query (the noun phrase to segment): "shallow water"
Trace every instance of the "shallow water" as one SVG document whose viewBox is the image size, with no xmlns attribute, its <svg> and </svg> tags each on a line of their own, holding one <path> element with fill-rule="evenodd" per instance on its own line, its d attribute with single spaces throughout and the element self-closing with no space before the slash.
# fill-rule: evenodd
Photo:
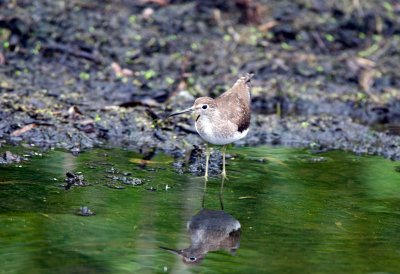
<svg viewBox="0 0 400 274">
<path fill-rule="evenodd" d="M 186 222 L 201 209 L 203 190 L 203 179 L 189 174 L 180 175 L 172 168 L 173 159 L 164 155 L 157 155 L 149 161 L 141 161 L 139 153 L 123 150 L 94 150 L 75 157 L 62 151 L 53 151 L 20 164 L 0 167 L 0 273 L 378 273 L 398 273 L 400 269 L 400 180 L 399 163 L 376 157 L 361 157 L 342 152 L 331 152 L 315 155 L 305 150 L 261 147 L 257 148 L 235 148 L 228 151 L 235 157 L 227 162 L 228 178 L 223 193 L 224 210 L 241 223 L 240 246 L 233 257 L 228 251 L 209 252 L 201 264 L 188 266 L 177 256 L 159 248 L 161 246 L 177 249 L 187 248 L 191 244 L 186 229 Z M 219 195 L 220 179 L 214 176 L 208 183 L 205 204 L 206 209 L 220 210 Z M 66 171 L 81 172 L 92 186 L 81 187 L 74 186 L 67 191 L 63 187 Z M 132 172 L 127 177 L 143 178 L 144 184 L 139 186 L 127 186 L 121 183 L 111 184 L 113 177 L 123 176 L 123 172 Z M 97 214 L 88 218 L 74 214 L 84 205 Z M 124 186 L 120 190 L 114 186 Z"/>
</svg>

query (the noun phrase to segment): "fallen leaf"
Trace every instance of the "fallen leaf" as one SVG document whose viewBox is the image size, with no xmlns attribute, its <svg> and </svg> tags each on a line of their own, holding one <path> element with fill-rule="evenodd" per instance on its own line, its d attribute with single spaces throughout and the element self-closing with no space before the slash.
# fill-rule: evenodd
<svg viewBox="0 0 400 274">
<path fill-rule="evenodd" d="M 347 67 L 353 72 L 356 73 L 363 69 L 368 70 L 369 70 L 375 67 L 376 65 L 376 63 L 366 58 L 358 57 L 354 58 L 350 58 L 346 60 Z"/>
<path fill-rule="evenodd" d="M 145 8 L 142 13 L 142 15 L 145 19 L 149 19 L 154 13 L 154 9 L 150 8 Z"/>
<path fill-rule="evenodd" d="M 358 81 L 361 88 L 366 92 L 368 92 L 373 84 L 375 80 L 376 72 L 375 70 L 368 69 L 366 70 L 362 70 L 360 73 L 359 77 L 359 81 Z"/>
<path fill-rule="evenodd" d="M 29 124 L 11 133 L 11 136 L 17 136 L 21 135 L 26 132 L 29 131 L 37 126 L 35 123 L 31 123 L 33 124 Z"/>
<path fill-rule="evenodd" d="M 151 98 L 147 97 L 143 98 L 137 99 L 133 99 L 132 101 L 125 102 L 120 104 L 119 106 L 122 107 L 134 107 L 139 105 L 143 106 L 154 107 L 160 106 L 160 104 L 155 100 Z"/>
<path fill-rule="evenodd" d="M 122 75 L 127 76 L 132 76 L 133 75 L 133 71 L 129 69 L 123 68 L 122 71 Z"/>
<path fill-rule="evenodd" d="M 376 63 L 374 61 L 364 58 L 360 57 L 356 57 L 354 60 L 360 67 L 367 68 L 371 68 L 376 66 Z"/>
<path fill-rule="evenodd" d="M 111 67 L 116 75 L 117 75 L 121 74 L 122 70 L 121 66 L 117 63 L 115 62 L 114 61 L 111 65 Z"/>
<path fill-rule="evenodd" d="M 0 52 L 0 65 L 4 65 L 6 60 L 4 54 Z"/>
<path fill-rule="evenodd" d="M 264 32 L 264 33 L 269 31 L 269 30 L 273 28 L 277 25 L 278 25 L 278 22 L 274 20 L 267 22 L 259 26 L 259 30 L 260 32 Z"/>
<path fill-rule="evenodd" d="M 161 6 L 165 6 L 170 2 L 167 0 L 141 0 L 139 1 L 143 4 L 150 4 L 152 3 L 157 4 Z"/>
<path fill-rule="evenodd" d="M 178 85 L 177 89 L 178 91 L 185 90 L 187 89 L 187 85 L 186 81 L 182 80 L 181 80 Z"/>
<path fill-rule="evenodd" d="M 111 67 L 118 78 L 119 77 L 127 76 L 131 76 L 133 75 L 133 71 L 129 69 L 123 68 L 117 63 L 115 62 L 114 61 L 111 65 Z"/>
</svg>

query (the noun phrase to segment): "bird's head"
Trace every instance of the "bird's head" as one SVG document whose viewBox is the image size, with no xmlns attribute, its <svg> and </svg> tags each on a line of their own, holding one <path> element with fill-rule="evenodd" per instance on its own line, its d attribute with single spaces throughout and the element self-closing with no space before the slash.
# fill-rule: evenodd
<svg viewBox="0 0 400 274">
<path fill-rule="evenodd" d="M 198 264 L 202 262 L 207 252 L 201 252 L 204 250 L 199 249 L 195 249 L 191 247 L 185 249 L 179 250 L 164 247 L 160 247 L 160 248 L 176 255 L 180 256 L 185 264 L 192 265 Z"/>
<path fill-rule="evenodd" d="M 201 97 L 196 99 L 192 107 L 186 109 L 182 111 L 177 112 L 170 115 L 170 117 L 172 116 L 179 115 L 184 113 L 193 112 L 200 115 L 208 115 L 213 112 L 214 112 L 216 108 L 216 105 L 215 100 L 209 97 Z"/>
</svg>

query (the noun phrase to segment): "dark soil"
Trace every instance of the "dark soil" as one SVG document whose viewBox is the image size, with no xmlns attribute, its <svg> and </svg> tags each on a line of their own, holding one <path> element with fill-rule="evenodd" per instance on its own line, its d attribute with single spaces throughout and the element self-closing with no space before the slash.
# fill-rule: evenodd
<svg viewBox="0 0 400 274">
<path fill-rule="evenodd" d="M 269 1 L 244 0 L 226 1 L 143 0 L 139 1 L 117 0 L 112 1 L 76 0 L 69 1 L 47 0 L 0 0 L 0 138 L 11 144 L 26 143 L 45 148 L 62 147 L 76 153 L 97 146 L 122 146 L 136 149 L 149 156 L 160 150 L 172 154 L 178 158 L 190 152 L 193 169 L 198 171 L 202 153 L 197 146 L 203 143 L 195 132 L 192 118 L 187 116 L 170 119 L 164 119 L 171 111 L 188 107 L 196 97 L 205 95 L 216 96 L 231 86 L 239 75 L 246 72 L 254 72 L 253 89 L 253 117 L 250 135 L 237 143 L 241 145 L 258 145 L 267 144 L 309 147 L 316 152 L 332 149 L 342 149 L 364 154 L 376 154 L 400 161 L 400 4 L 396 1 L 325 1 L 321 0 Z"/>
</svg>

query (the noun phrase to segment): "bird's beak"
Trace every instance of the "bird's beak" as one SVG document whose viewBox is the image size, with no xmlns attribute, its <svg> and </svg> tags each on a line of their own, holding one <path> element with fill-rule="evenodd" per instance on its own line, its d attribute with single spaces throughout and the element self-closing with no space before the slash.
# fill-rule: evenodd
<svg viewBox="0 0 400 274">
<path fill-rule="evenodd" d="M 182 111 L 174 113 L 168 116 L 169 117 L 175 116 L 178 115 L 185 113 L 194 111 L 194 109 L 195 108 L 192 107 L 188 108 Z"/>
<path fill-rule="evenodd" d="M 181 250 L 177 250 L 165 247 L 160 246 L 159 248 L 160 248 L 169 252 L 173 254 L 181 256 L 182 255 L 182 251 Z"/>
</svg>

